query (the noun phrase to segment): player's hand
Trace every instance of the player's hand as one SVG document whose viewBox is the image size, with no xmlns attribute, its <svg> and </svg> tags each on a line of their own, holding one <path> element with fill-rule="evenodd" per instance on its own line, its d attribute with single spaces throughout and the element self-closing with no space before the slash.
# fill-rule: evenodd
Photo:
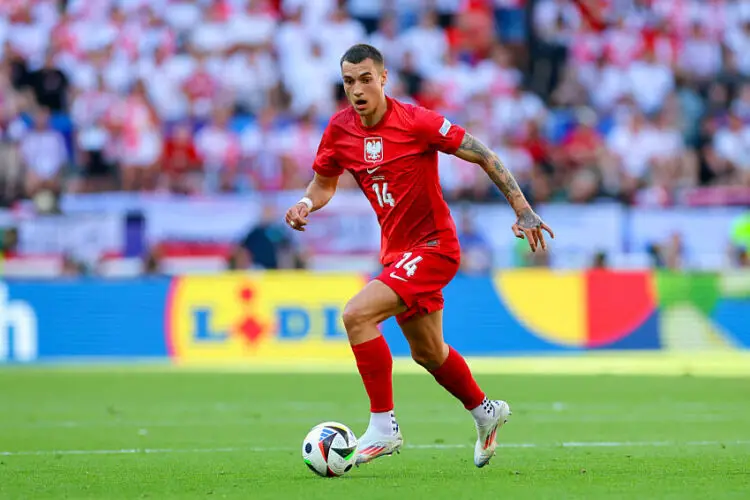
<svg viewBox="0 0 750 500">
<path fill-rule="evenodd" d="M 528 242 L 533 253 L 540 245 L 543 250 L 547 248 L 543 233 L 543 231 L 547 231 L 554 240 L 554 234 L 551 228 L 544 223 L 541 219 L 530 207 L 519 214 L 516 222 L 512 227 L 513 232 L 517 238 L 523 239 L 525 238 Z"/>
<path fill-rule="evenodd" d="M 308 223 L 307 217 L 310 212 L 306 204 L 299 202 L 288 209 L 285 218 L 286 223 L 293 229 L 300 231 L 305 231 L 305 227 Z"/>
</svg>

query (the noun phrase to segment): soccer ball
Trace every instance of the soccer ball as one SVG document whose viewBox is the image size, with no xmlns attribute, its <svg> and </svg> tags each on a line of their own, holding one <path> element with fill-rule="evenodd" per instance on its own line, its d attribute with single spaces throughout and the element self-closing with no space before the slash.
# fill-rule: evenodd
<svg viewBox="0 0 750 500">
<path fill-rule="evenodd" d="M 302 445 L 302 454 L 305 464 L 315 473 L 324 477 L 335 477 L 340 476 L 350 471 L 354 464 L 357 446 L 357 439 L 353 432 L 345 425 L 337 422 L 324 422 L 315 426 L 306 436 Z"/>
</svg>

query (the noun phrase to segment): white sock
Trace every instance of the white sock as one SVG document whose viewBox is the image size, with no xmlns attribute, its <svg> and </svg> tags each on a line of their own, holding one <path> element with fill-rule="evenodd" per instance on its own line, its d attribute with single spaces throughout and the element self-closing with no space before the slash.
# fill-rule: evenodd
<svg viewBox="0 0 750 500">
<path fill-rule="evenodd" d="M 478 406 L 470 411 L 470 412 L 474 418 L 478 423 L 482 423 L 491 419 L 495 417 L 495 409 L 489 400 L 485 397 L 482 403 Z"/>
<path fill-rule="evenodd" d="M 388 412 L 371 413 L 369 427 L 381 434 L 390 435 L 396 434 L 398 430 L 398 425 L 393 410 Z"/>
</svg>

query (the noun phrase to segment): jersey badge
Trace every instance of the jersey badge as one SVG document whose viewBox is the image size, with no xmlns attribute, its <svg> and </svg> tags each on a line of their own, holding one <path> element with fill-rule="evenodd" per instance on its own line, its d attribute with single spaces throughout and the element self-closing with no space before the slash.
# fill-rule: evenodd
<svg viewBox="0 0 750 500">
<path fill-rule="evenodd" d="M 364 139 L 364 156 L 366 161 L 374 163 L 379 162 L 383 160 L 383 141 L 381 137 L 369 137 Z"/>
</svg>

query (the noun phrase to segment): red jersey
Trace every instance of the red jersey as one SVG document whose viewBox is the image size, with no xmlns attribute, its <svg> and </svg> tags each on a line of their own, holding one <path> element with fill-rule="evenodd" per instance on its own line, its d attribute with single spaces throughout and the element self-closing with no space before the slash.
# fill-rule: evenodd
<svg viewBox="0 0 750 500">
<path fill-rule="evenodd" d="M 456 229 L 447 204 L 443 198 L 438 175 L 438 151 L 453 154 L 462 142 L 466 130 L 453 124 L 436 112 L 387 98 L 387 110 L 382 119 L 372 127 L 365 127 L 353 107 L 348 107 L 333 116 L 324 132 L 313 167 L 314 171 L 323 176 L 330 177 L 341 175 L 345 169 L 352 174 L 375 210 L 382 232 L 380 262 L 385 265 L 402 258 L 403 253 L 418 247 L 430 247 L 445 255 L 458 259 L 460 253 Z"/>
</svg>

